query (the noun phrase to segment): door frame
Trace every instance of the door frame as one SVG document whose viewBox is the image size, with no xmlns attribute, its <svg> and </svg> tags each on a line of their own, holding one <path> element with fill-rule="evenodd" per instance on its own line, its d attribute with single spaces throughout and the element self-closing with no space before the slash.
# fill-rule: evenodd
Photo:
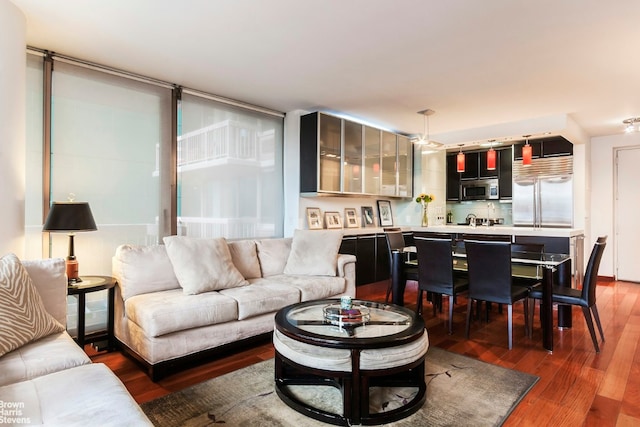
<svg viewBox="0 0 640 427">
<path fill-rule="evenodd" d="M 618 157 L 621 152 L 633 150 L 640 150 L 640 145 L 629 145 L 631 146 L 614 147 L 613 157 L 614 163 L 614 194 L 613 219 L 613 228 L 614 234 L 613 239 L 614 261 L 613 267 L 614 275 L 614 279 L 618 280 L 619 258 L 619 254 L 618 243 L 619 245 L 618 237 L 620 225 L 618 219 L 618 214 L 620 209 L 618 205 L 619 201 L 619 196 L 618 192 L 619 188 L 619 166 Z"/>
</svg>

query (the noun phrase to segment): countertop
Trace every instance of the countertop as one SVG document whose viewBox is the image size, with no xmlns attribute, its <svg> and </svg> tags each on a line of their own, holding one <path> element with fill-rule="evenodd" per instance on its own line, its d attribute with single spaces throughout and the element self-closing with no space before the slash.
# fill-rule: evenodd
<svg viewBox="0 0 640 427">
<path fill-rule="evenodd" d="M 503 225 L 485 226 L 478 226 L 474 227 L 462 225 L 452 225 L 441 225 L 425 227 L 413 226 L 396 226 L 403 231 L 416 231 L 442 233 L 491 234 L 496 235 L 536 236 L 545 237 L 564 237 L 569 238 L 584 235 L 584 229 L 568 228 L 548 228 L 516 227 Z M 342 233 L 346 236 L 354 235 L 352 236 L 371 234 L 376 234 L 384 232 L 383 228 L 377 227 L 371 227 L 369 228 L 344 228 Z"/>
<path fill-rule="evenodd" d="M 451 233 L 482 234 L 507 235 L 528 236 L 553 237 L 564 237 L 569 238 L 584 235 L 584 229 L 568 228 L 545 228 L 523 227 L 517 227 L 501 225 L 488 226 L 478 226 L 474 227 L 463 225 L 437 225 L 439 226 L 419 227 L 410 227 L 411 231 L 418 231 Z"/>
</svg>

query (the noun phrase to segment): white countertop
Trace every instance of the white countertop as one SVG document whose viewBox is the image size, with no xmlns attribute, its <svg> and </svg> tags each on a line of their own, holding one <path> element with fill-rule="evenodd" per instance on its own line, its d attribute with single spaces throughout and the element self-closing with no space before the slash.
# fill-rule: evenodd
<svg viewBox="0 0 640 427">
<path fill-rule="evenodd" d="M 584 229 L 566 228 L 547 228 L 517 227 L 501 225 L 497 225 L 489 227 L 485 226 L 478 226 L 474 227 L 461 225 L 440 225 L 436 226 L 423 227 L 415 226 L 396 226 L 403 231 L 416 231 L 442 233 L 488 234 L 499 235 L 533 236 L 548 237 L 564 237 L 569 238 L 577 236 L 584 235 Z M 352 236 L 383 233 L 383 228 L 377 227 L 372 227 L 368 228 L 344 228 L 343 232 L 345 236 Z"/>
<path fill-rule="evenodd" d="M 583 229 L 567 228 L 547 228 L 517 227 L 500 225 L 490 226 L 478 226 L 474 227 L 462 225 L 437 225 L 439 226 L 419 227 L 411 227 L 410 230 L 415 231 L 431 232 L 454 233 L 481 234 L 506 235 L 529 236 L 552 237 L 564 237 L 569 238 L 585 234 Z"/>
</svg>

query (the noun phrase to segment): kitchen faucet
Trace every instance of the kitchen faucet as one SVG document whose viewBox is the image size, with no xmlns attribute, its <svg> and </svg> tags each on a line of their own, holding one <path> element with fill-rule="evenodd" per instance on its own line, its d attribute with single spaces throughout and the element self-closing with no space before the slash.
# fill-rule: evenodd
<svg viewBox="0 0 640 427">
<path fill-rule="evenodd" d="M 488 204 L 487 202 L 487 215 L 486 217 L 483 225 L 487 226 L 491 225 L 490 224 L 491 211 L 495 208 L 494 207 L 493 203 L 489 202 Z"/>
<path fill-rule="evenodd" d="M 476 225 L 476 215 L 472 213 L 471 213 L 467 215 L 466 220 L 469 225 L 473 227 L 477 226 Z"/>
</svg>

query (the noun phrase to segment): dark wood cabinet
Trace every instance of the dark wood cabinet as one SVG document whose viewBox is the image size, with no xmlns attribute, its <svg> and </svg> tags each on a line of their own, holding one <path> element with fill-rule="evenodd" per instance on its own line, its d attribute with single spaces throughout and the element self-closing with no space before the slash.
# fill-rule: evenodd
<svg viewBox="0 0 640 427">
<path fill-rule="evenodd" d="M 542 139 L 542 156 L 545 157 L 568 156 L 573 154 L 573 144 L 562 137 L 553 137 L 555 138 Z"/>
<path fill-rule="evenodd" d="M 463 180 L 479 179 L 479 152 L 465 152 L 465 171 L 460 174 L 460 178 Z"/>
<path fill-rule="evenodd" d="M 529 143 L 532 147 L 532 158 L 568 156 L 573 154 L 573 144 L 561 136 L 553 136 L 555 137 L 541 138 L 543 139 L 530 140 Z M 527 143 L 523 141 L 514 144 L 514 160 L 522 160 L 522 147 Z"/>
<path fill-rule="evenodd" d="M 479 178 L 484 179 L 498 178 L 499 176 L 500 164 L 499 160 L 500 152 L 496 149 L 496 168 L 492 170 L 487 169 L 487 156 L 488 150 L 479 152 Z"/>
<path fill-rule="evenodd" d="M 460 173 L 457 172 L 456 158 L 456 154 L 448 154 L 446 157 L 446 197 L 447 201 L 460 201 Z"/>
<path fill-rule="evenodd" d="M 511 146 L 507 148 L 498 150 L 499 178 L 499 199 L 508 199 L 512 198 L 512 167 L 513 159 L 512 161 L 513 151 Z"/>
</svg>

